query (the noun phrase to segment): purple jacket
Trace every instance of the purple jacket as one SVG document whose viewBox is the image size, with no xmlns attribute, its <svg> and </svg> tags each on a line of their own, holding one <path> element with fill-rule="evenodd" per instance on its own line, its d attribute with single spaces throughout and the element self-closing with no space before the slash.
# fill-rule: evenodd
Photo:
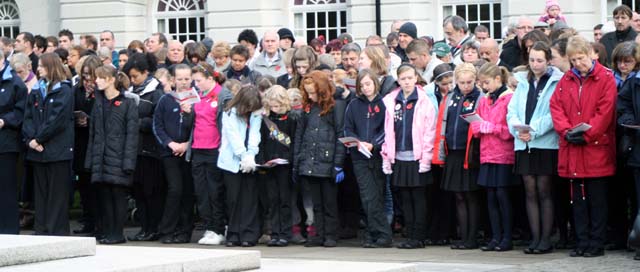
<svg viewBox="0 0 640 272">
<path fill-rule="evenodd" d="M 490 101 L 488 96 L 484 96 L 480 100 L 476 111 L 482 118 L 485 121 L 493 124 L 493 131 L 489 134 L 482 134 L 474 129 L 473 134 L 475 138 L 480 138 L 480 161 L 483 165 L 484 163 L 503 164 L 515 164 L 514 139 L 509 130 L 506 119 L 508 105 L 513 95 L 513 90 L 508 89 L 501 94 L 493 105 L 490 105 Z M 477 125 L 472 127 L 477 128 Z"/>
</svg>

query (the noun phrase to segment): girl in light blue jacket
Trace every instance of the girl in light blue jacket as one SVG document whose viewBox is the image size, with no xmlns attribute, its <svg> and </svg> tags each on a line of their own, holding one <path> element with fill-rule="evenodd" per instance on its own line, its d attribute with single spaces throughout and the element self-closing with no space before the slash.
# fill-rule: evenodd
<svg viewBox="0 0 640 272">
<path fill-rule="evenodd" d="M 553 224 L 553 202 L 551 192 L 553 176 L 557 175 L 558 137 L 554 129 L 549 106 L 549 102 L 557 84 L 564 74 L 556 68 L 548 65 L 551 58 L 551 52 L 548 45 L 542 42 L 536 42 L 530 49 L 527 72 L 521 72 L 514 75 L 518 82 L 515 92 L 508 106 L 507 121 L 510 132 L 515 137 L 515 148 L 516 154 L 515 173 L 523 176 L 526 195 L 527 212 L 532 234 L 531 244 L 523 251 L 527 254 L 543 254 L 552 251 L 552 246 L 549 240 Z"/>
<path fill-rule="evenodd" d="M 242 88 L 230 102 L 222 116 L 222 130 L 220 150 L 217 166 L 223 171 L 223 178 L 226 189 L 226 198 L 229 218 L 226 240 L 226 247 L 238 246 L 248 247 L 255 246 L 261 233 L 258 218 L 258 195 L 256 179 L 254 172 L 256 168 L 255 157 L 258 153 L 261 137 L 260 130 L 262 119 L 261 111 L 262 107 L 259 91 L 255 86 L 248 86 Z"/>
</svg>

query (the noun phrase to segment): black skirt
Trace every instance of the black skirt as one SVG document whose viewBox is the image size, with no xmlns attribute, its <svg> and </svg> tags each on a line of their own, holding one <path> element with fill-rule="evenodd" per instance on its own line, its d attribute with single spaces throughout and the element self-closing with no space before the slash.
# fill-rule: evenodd
<svg viewBox="0 0 640 272">
<path fill-rule="evenodd" d="M 457 192 L 467 192 L 479 190 L 480 188 L 477 183 L 477 169 L 464 169 L 465 150 L 450 150 L 446 158 L 442 183 L 441 182 L 441 187 L 443 190 Z"/>
<path fill-rule="evenodd" d="M 528 150 L 516 151 L 516 162 L 514 168 L 514 173 L 520 175 L 526 175 L 549 176 L 557 175 L 558 165 L 558 150 L 552 149 L 536 149 L 532 148 Z"/>
<path fill-rule="evenodd" d="M 512 164 L 496 164 L 488 163 L 486 164 L 481 164 L 478 175 L 478 185 L 486 187 L 490 187 L 494 188 L 499 187 L 504 187 L 518 185 L 520 181 L 512 174 L 513 166 Z"/>
<path fill-rule="evenodd" d="M 393 166 L 392 185 L 398 187 L 422 187 L 433 183 L 432 176 L 430 172 L 423 173 L 419 173 L 419 161 L 404 161 L 396 160 Z"/>
</svg>

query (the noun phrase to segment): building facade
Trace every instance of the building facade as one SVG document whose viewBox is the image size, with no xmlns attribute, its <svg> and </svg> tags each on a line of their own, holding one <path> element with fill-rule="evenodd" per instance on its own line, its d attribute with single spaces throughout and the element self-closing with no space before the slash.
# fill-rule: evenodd
<svg viewBox="0 0 640 272">
<path fill-rule="evenodd" d="M 527 16 L 535 20 L 541 15 L 545 4 L 543 0 L 305 0 L 112 0 L 0 0 L 0 35 L 14 37 L 22 30 L 43 35 L 56 35 L 59 30 L 65 28 L 72 30 L 75 35 L 98 34 L 103 30 L 110 30 L 115 33 L 117 46 L 121 48 L 134 39 L 142 40 L 155 32 L 163 32 L 178 40 L 200 40 L 207 36 L 213 39 L 235 42 L 239 31 L 248 28 L 254 29 L 259 36 L 266 30 L 287 27 L 294 31 L 296 38 L 308 41 L 319 35 L 324 35 L 328 41 L 345 32 L 351 33 L 357 42 L 363 43 L 367 36 L 377 33 L 378 24 L 381 36 L 386 36 L 394 20 L 413 21 L 417 26 L 419 36 L 429 35 L 439 39 L 443 37 L 441 22 L 445 16 L 456 14 L 466 18 L 472 30 L 478 23 L 489 27 L 492 36 L 500 39 L 501 29 L 521 16 Z M 569 24 L 588 37 L 594 25 L 611 19 L 611 12 L 615 6 L 624 3 L 636 10 L 640 9 L 640 0 L 559 0 L 563 13 Z"/>
</svg>

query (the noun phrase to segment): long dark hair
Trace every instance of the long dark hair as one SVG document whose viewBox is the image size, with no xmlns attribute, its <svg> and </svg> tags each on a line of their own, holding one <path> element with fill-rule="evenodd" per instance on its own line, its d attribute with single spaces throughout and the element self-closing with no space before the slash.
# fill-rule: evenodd
<svg viewBox="0 0 640 272">
<path fill-rule="evenodd" d="M 540 51 L 544 52 L 545 58 L 548 63 L 552 58 L 552 55 L 551 50 L 549 46 L 546 42 L 539 41 L 534 43 L 530 49 L 531 50 Z M 527 59 L 527 64 L 528 76 L 527 74 L 528 79 L 532 79 L 534 76 L 533 72 L 529 66 L 529 60 Z"/>
<path fill-rule="evenodd" d="M 45 53 L 40 56 L 40 63 L 45 70 L 46 70 L 46 74 L 45 79 L 49 82 L 49 86 L 47 91 L 50 91 L 55 84 L 68 79 L 67 78 L 62 61 L 58 55 L 54 53 Z"/>
<path fill-rule="evenodd" d="M 241 117 L 245 118 L 249 118 L 250 114 L 255 111 L 261 108 L 262 106 L 260 93 L 256 87 L 252 85 L 248 85 L 241 88 L 239 92 L 234 96 L 225 109 L 225 111 L 229 111 L 233 108 L 236 108 L 236 114 Z"/>
</svg>

